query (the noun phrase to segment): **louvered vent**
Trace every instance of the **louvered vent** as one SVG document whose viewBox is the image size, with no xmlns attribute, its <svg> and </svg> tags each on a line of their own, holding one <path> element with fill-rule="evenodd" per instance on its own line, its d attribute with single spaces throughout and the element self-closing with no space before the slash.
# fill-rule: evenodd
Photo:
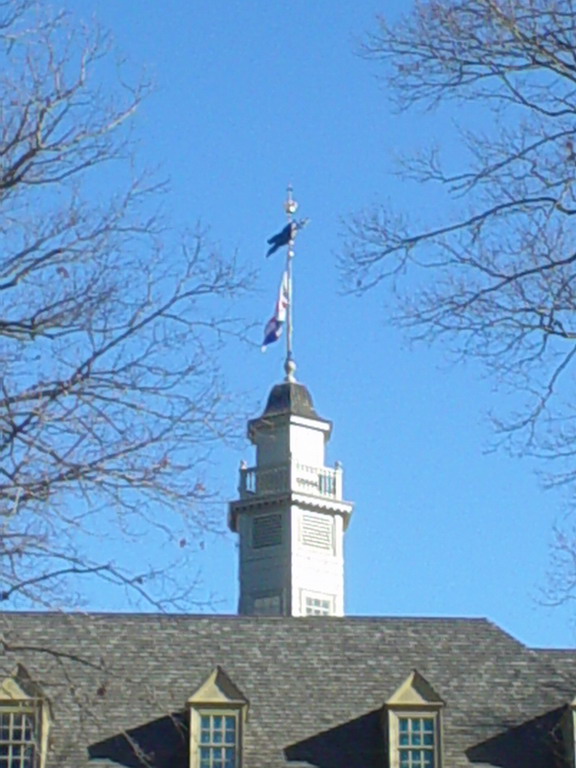
<svg viewBox="0 0 576 768">
<path fill-rule="evenodd" d="M 253 519 L 252 536 L 252 548 L 257 549 L 278 545 L 281 543 L 282 535 L 282 520 L 281 515 L 276 514 L 258 516 Z"/>
<path fill-rule="evenodd" d="M 303 514 L 301 528 L 301 540 L 304 545 L 325 550 L 333 550 L 333 522 L 331 518 Z"/>
</svg>

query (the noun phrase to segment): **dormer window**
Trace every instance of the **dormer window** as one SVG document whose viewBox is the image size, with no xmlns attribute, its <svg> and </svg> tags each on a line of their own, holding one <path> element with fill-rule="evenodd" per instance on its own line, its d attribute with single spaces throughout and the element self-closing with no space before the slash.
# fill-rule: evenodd
<svg viewBox="0 0 576 768">
<path fill-rule="evenodd" d="M 236 768 L 238 751 L 238 718 L 236 712 L 226 712 L 222 710 L 213 712 L 200 712 L 200 768 Z"/>
<path fill-rule="evenodd" d="M 238 764 L 238 718 L 236 713 L 229 712 L 225 714 L 221 712 L 200 712 L 200 768 L 235 768 Z"/>
<path fill-rule="evenodd" d="M 49 725 L 48 708 L 47 702 L 43 701 L 38 687 L 30 678 L 24 667 L 18 665 L 13 676 L 0 683 L 0 768 L 42 768 L 46 761 L 47 739 Z"/>
<path fill-rule="evenodd" d="M 36 765 L 37 745 L 38 744 L 36 719 L 33 711 L 25 708 L 12 709 L 2 706 L 0 710 L 0 768 L 32 768 Z"/>
<path fill-rule="evenodd" d="M 390 768 L 442 768 L 441 749 L 441 711 L 444 703 L 424 677 L 414 670 L 387 702 L 386 706 Z"/>
<path fill-rule="evenodd" d="M 437 763 L 436 756 L 436 717 L 405 716 L 398 716 L 398 742 L 399 764 L 400 768 L 436 768 Z"/>
<path fill-rule="evenodd" d="M 190 711 L 190 768 L 240 768 L 243 726 L 247 716 L 248 702 L 241 692 L 220 667 L 216 667 L 207 679 L 188 700 Z"/>
</svg>

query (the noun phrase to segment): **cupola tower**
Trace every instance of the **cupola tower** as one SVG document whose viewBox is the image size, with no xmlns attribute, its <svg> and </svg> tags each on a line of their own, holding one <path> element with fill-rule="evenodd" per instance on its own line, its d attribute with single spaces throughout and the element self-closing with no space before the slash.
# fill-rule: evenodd
<svg viewBox="0 0 576 768">
<path fill-rule="evenodd" d="M 239 575 L 240 579 L 239 613 L 245 615 L 344 615 L 344 563 L 343 538 L 353 507 L 352 503 L 343 500 L 343 469 L 338 463 L 332 468 L 325 466 L 325 449 L 333 424 L 317 415 L 308 388 L 291 379 L 273 387 L 262 415 L 248 423 L 248 436 L 256 448 L 256 464 L 252 468 L 243 464 L 240 469 L 239 499 L 230 503 L 229 520 L 231 529 L 240 535 Z"/>
</svg>

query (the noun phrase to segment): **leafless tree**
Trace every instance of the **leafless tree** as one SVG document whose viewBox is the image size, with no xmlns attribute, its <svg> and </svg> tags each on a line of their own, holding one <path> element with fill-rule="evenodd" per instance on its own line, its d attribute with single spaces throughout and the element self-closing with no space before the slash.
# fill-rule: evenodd
<svg viewBox="0 0 576 768">
<path fill-rule="evenodd" d="M 228 435 L 232 427 L 229 404 L 219 379 L 215 352 L 227 336 L 241 333 L 241 325 L 230 316 L 229 298 L 244 288 L 246 280 L 233 261 L 221 258 L 201 231 L 179 239 L 160 214 L 157 199 L 162 189 L 134 171 L 129 124 L 147 89 L 146 85 L 128 86 L 120 76 L 113 95 L 97 74 L 108 43 L 100 32 L 75 28 L 65 14 L 55 15 L 31 0 L 0 0 L 0 598 L 8 608 L 24 605 L 68 605 L 75 599 L 81 574 L 91 574 L 128 587 L 160 606 L 167 597 L 155 592 L 145 556 L 137 573 L 126 570 L 99 538 L 116 530 L 135 546 L 151 527 L 180 547 L 213 522 L 204 504 L 209 494 L 202 480 L 202 462 L 212 442 Z M 119 180 L 111 190 L 109 177 Z"/>
<path fill-rule="evenodd" d="M 501 380 L 520 392 L 517 412 L 503 416 L 497 424 L 511 448 L 555 460 L 550 481 L 576 487 L 576 411 L 574 405 L 574 358 L 576 354 L 576 146 L 576 7 L 572 0 L 432 0 L 416 4 L 408 15 L 393 25 L 382 19 L 365 44 L 365 56 L 380 61 L 399 108 L 465 106 L 451 115 L 473 115 L 462 127 L 459 156 L 465 156 L 464 165 L 454 171 L 454 157 L 443 158 L 437 150 L 426 150 L 407 161 L 406 170 L 411 180 L 442 189 L 449 204 L 438 208 L 431 227 L 414 222 L 414 211 L 397 212 L 388 207 L 376 208 L 354 218 L 341 259 L 347 289 L 360 294 L 388 281 L 400 294 L 399 318 L 417 338 L 445 336 L 458 354 L 478 357 Z"/>
</svg>

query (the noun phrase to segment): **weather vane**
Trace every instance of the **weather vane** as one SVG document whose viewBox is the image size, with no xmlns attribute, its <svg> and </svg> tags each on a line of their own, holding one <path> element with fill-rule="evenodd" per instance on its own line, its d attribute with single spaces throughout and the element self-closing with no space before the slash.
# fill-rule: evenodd
<svg viewBox="0 0 576 768">
<path fill-rule="evenodd" d="M 287 245 L 287 253 L 286 264 L 280 287 L 279 295 L 274 314 L 265 327 L 263 350 L 270 344 L 279 339 L 282 333 L 284 322 L 287 326 L 286 339 L 286 356 L 284 368 L 286 375 L 286 381 L 294 383 L 296 366 L 293 356 L 293 269 L 292 264 L 295 253 L 294 246 L 297 233 L 309 222 L 308 218 L 295 221 L 294 216 L 298 209 L 298 203 L 293 197 L 293 189 L 290 183 L 287 189 L 287 198 L 284 204 L 284 209 L 288 219 L 288 224 L 279 232 L 267 240 L 269 248 L 266 254 L 267 258 L 283 247 Z"/>
</svg>

